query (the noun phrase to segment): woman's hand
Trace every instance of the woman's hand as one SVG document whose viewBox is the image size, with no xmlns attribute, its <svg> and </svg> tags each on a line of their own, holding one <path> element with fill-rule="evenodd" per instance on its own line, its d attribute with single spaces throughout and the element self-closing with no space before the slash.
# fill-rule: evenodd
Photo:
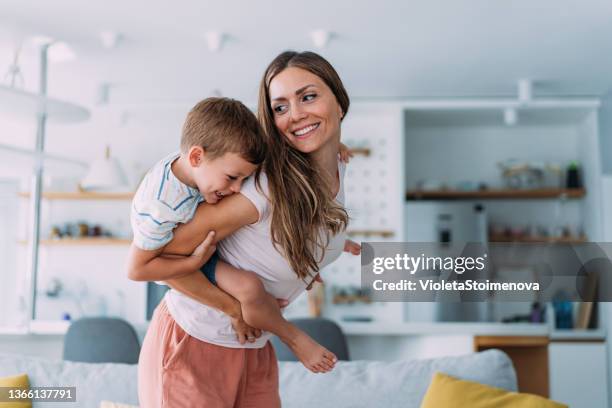
<svg viewBox="0 0 612 408">
<path fill-rule="evenodd" d="M 348 163 L 349 161 L 354 155 L 350 148 L 342 143 L 340 143 L 339 150 L 339 152 L 340 160 L 345 163 Z"/>
</svg>

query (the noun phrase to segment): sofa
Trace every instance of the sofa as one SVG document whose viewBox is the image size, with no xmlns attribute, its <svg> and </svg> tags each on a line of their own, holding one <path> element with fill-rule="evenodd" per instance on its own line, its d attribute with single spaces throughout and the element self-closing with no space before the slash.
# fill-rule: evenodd
<svg viewBox="0 0 612 408">
<path fill-rule="evenodd" d="M 280 362 L 280 390 L 283 408 L 315 407 L 320 408 L 364 407 L 407 408 L 418 408 L 435 372 L 442 372 L 457 377 L 513 391 L 517 389 L 516 375 L 510 359 L 502 352 L 497 350 L 488 351 L 462 356 L 410 361 L 384 362 L 363 361 L 339 362 L 333 372 L 328 374 L 311 374 L 298 362 Z M 65 403 L 34 403 L 33 407 L 97 408 L 103 400 L 137 405 L 137 365 L 97 363 L 80 363 L 64 361 L 53 361 L 34 357 L 0 354 L 0 377 L 28 373 L 32 387 L 53 386 L 76 386 L 77 401 Z M 199 407 L 195 401 L 193 407 Z"/>
</svg>

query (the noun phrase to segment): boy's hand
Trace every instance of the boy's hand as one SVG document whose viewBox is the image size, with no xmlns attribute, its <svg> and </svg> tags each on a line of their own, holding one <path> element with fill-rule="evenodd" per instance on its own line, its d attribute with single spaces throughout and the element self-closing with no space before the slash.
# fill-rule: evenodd
<svg viewBox="0 0 612 408">
<path fill-rule="evenodd" d="M 349 161 L 354 155 L 348 146 L 347 146 L 342 143 L 340 143 L 339 150 L 340 160 L 345 163 L 348 163 Z"/>
<path fill-rule="evenodd" d="M 348 252 L 354 255 L 360 255 L 361 252 L 361 248 L 360 244 L 348 239 L 346 240 L 345 241 L 344 252 Z"/>
<path fill-rule="evenodd" d="M 205 240 L 197 247 L 191 255 L 198 269 L 205 264 L 216 250 L 216 245 L 214 242 L 215 231 L 210 231 L 207 236 Z"/>
</svg>

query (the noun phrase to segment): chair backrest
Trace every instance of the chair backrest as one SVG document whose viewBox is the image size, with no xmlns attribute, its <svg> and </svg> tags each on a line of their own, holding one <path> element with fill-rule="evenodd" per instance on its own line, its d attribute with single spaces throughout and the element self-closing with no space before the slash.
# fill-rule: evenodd
<svg viewBox="0 0 612 408">
<path fill-rule="evenodd" d="M 347 361 L 350 360 L 346 339 L 341 329 L 337 324 L 330 320 L 322 318 L 306 318 L 302 319 L 293 319 L 289 321 L 305 332 L 320 344 L 335 354 L 339 360 Z M 279 361 L 299 361 L 290 349 L 275 336 L 272 339 L 272 343 L 275 349 L 277 357 Z"/>
<path fill-rule="evenodd" d="M 140 351 L 140 344 L 134 328 L 127 322 L 118 318 L 93 317 L 79 319 L 71 324 L 65 337 L 64 343 L 63 360 L 96 363 L 116 363 L 137 364 Z"/>
</svg>

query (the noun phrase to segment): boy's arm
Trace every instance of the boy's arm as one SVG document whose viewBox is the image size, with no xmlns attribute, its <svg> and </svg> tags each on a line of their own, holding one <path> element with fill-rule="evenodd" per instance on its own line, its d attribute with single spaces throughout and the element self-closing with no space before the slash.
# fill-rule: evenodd
<svg viewBox="0 0 612 408">
<path fill-rule="evenodd" d="M 162 255 L 163 248 L 156 250 L 145 250 L 138 248 L 133 242 L 131 246 L 128 257 L 128 278 L 135 281 L 161 281 L 186 275 L 198 270 L 210 257 L 216 251 L 216 246 L 214 243 L 214 231 L 211 231 L 206 238 L 193 252 L 190 256 L 167 257 Z"/>
</svg>

